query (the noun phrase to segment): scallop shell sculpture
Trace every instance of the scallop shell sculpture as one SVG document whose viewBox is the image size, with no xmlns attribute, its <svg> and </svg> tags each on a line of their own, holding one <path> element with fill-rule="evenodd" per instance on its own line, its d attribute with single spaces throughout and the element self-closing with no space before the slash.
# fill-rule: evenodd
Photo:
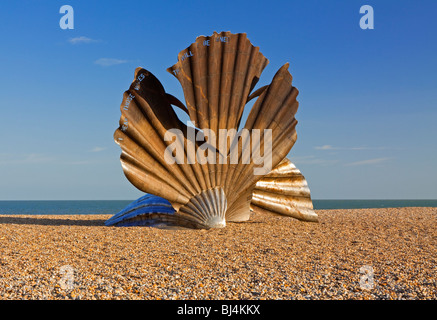
<svg viewBox="0 0 437 320">
<path fill-rule="evenodd" d="M 120 125 L 113 137 L 122 150 L 120 159 L 124 173 L 132 184 L 147 195 L 137 200 L 107 221 L 106 225 L 161 225 L 195 228 L 223 228 L 228 221 L 247 221 L 251 211 L 268 212 L 291 216 L 302 220 L 316 221 L 306 181 L 286 157 L 296 140 L 296 118 L 298 90 L 292 86 L 292 77 L 288 70 L 288 62 L 278 70 L 270 84 L 252 92 L 268 61 L 250 42 L 244 33 L 236 34 L 221 32 L 208 37 L 202 36 L 178 55 L 178 62 L 167 70 L 177 78 L 182 86 L 185 98 L 185 105 L 175 97 L 165 92 L 163 86 L 153 74 L 142 68 L 135 69 L 135 78 L 130 87 L 124 94 L 121 109 Z M 195 127 L 188 126 L 181 122 L 173 109 L 173 105 L 185 111 Z M 256 98 L 244 125 L 239 128 L 245 106 L 251 100 Z M 258 156 L 247 154 L 247 150 L 259 150 Z M 256 138 L 244 136 L 244 132 L 257 133 Z M 272 183 L 276 178 L 283 182 Z"/>
</svg>

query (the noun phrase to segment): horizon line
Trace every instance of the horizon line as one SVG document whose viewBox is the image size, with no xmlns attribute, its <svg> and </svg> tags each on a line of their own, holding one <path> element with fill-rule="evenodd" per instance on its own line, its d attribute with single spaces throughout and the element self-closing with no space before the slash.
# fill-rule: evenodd
<svg viewBox="0 0 437 320">
<path fill-rule="evenodd" d="M 437 201 L 437 199 L 422 198 L 410 199 L 399 199 L 390 198 L 386 199 L 368 198 L 349 198 L 345 199 L 312 199 L 312 201 L 368 201 Z M 0 199 L 0 202 L 5 201 L 134 201 L 138 199 L 25 199 L 27 200 L 19 199 Z"/>
</svg>

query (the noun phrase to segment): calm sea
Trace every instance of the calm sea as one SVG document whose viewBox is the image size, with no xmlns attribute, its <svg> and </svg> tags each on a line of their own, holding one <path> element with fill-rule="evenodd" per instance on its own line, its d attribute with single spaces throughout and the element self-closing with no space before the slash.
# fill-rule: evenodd
<svg viewBox="0 0 437 320">
<path fill-rule="evenodd" d="M 76 200 L 78 201 L 0 201 L 0 214 L 19 214 L 26 215 L 49 214 L 63 215 L 70 214 L 74 215 L 79 214 L 114 214 L 118 212 L 132 201 L 126 200 L 106 200 L 84 201 Z M 411 207 L 437 207 L 437 200 L 313 200 L 314 209 L 348 209 L 371 208 Z"/>
</svg>

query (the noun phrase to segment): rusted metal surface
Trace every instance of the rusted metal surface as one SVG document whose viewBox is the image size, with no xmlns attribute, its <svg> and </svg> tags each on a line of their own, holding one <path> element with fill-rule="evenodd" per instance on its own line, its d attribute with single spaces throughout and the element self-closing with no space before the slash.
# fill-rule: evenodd
<svg viewBox="0 0 437 320">
<path fill-rule="evenodd" d="M 169 201 L 175 210 L 173 220 L 178 219 L 180 225 L 201 228 L 225 227 L 226 221 L 244 221 L 250 218 L 250 205 L 255 185 L 263 176 L 254 174 L 255 162 L 243 163 L 243 149 L 248 146 L 239 146 L 243 141 L 230 147 L 229 153 L 224 155 L 217 150 L 211 156 L 216 159 L 215 163 L 202 163 L 190 161 L 190 148 L 199 146 L 202 142 L 193 140 L 187 133 L 189 128 L 179 120 L 173 109 L 174 105 L 187 112 L 194 125 L 202 130 L 209 129 L 216 133 L 214 146 L 220 145 L 219 129 L 238 130 L 246 103 L 251 99 L 256 100 L 243 127 L 251 132 L 255 129 L 261 130 L 260 145 L 263 151 L 264 129 L 270 129 L 272 134 L 271 168 L 276 167 L 286 156 L 296 141 L 296 119 L 298 90 L 292 86 L 292 77 L 288 70 L 288 63 L 278 70 L 270 84 L 252 92 L 268 61 L 247 38 L 246 34 L 233 34 L 229 32 L 220 32 L 208 37 L 200 36 L 187 48 L 179 53 L 177 63 L 167 70 L 180 81 L 185 97 L 185 105 L 172 95 L 168 94 L 155 76 L 143 68 L 136 68 L 135 78 L 130 87 L 124 94 L 121 106 L 120 127 L 114 132 L 114 139 L 122 150 L 120 159 L 124 173 L 130 182 L 141 191 L 161 197 Z M 165 157 L 166 149 L 171 145 L 184 151 L 183 163 L 169 163 Z M 178 141 L 165 141 L 166 131 L 176 129 L 184 134 Z M 237 148 L 238 163 L 231 165 L 230 156 L 233 148 Z M 225 164 L 219 161 L 224 158 Z"/>
</svg>

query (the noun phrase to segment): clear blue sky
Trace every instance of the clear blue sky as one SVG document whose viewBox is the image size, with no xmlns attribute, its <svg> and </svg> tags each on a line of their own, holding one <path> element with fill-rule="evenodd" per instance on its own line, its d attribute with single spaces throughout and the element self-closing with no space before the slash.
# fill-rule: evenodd
<svg viewBox="0 0 437 320">
<path fill-rule="evenodd" d="M 215 31 L 246 32 L 249 38 L 270 61 L 257 87 L 268 84 L 279 67 L 289 61 L 295 85 L 300 90 L 297 133 L 298 139 L 289 156 L 307 178 L 314 199 L 437 199 L 437 79 L 437 1 L 371 1 L 365 0 L 321 1 L 133 1 L 65 1 L 1 1 L 0 6 L 0 120 L 0 200 L 43 199 L 135 199 L 142 194 L 124 177 L 119 160 L 120 149 L 113 141 L 112 135 L 118 124 L 122 94 L 130 85 L 136 67 L 142 66 L 156 75 L 167 91 L 184 100 L 178 81 L 165 70 L 175 63 L 179 52 L 193 42 L 198 35 L 210 35 Z M 359 27 L 360 7 L 366 4 L 374 6 L 375 30 L 363 30 Z M 60 7 L 69 3 L 74 9 L 74 30 L 63 30 L 59 27 Z"/>
</svg>

